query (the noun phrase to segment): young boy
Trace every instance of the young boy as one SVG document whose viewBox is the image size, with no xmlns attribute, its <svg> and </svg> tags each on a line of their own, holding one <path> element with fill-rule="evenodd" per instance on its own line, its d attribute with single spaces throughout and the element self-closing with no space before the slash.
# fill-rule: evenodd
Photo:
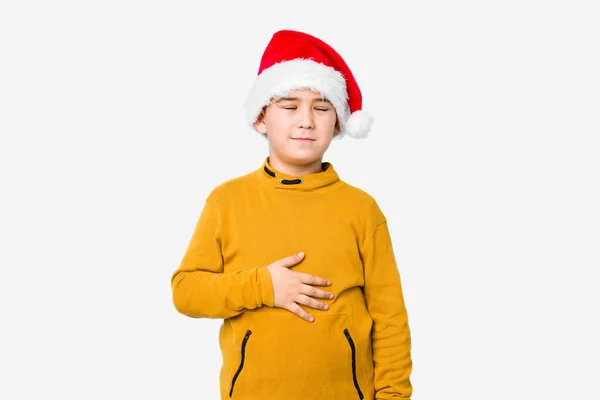
<svg viewBox="0 0 600 400">
<path fill-rule="evenodd" d="M 221 399 L 263 400 L 411 399 L 412 391 L 410 376 L 412 368 L 410 332 L 400 279 L 385 216 L 369 194 L 342 181 L 331 163 L 323 162 L 323 156 L 334 137 L 366 137 L 373 120 L 362 108 L 361 92 L 350 70 L 340 55 L 326 43 L 306 33 L 284 30 L 275 33 L 264 52 L 256 80 L 246 105 L 249 124 L 268 139 L 269 155 L 259 169 L 219 185 L 209 194 L 181 264 L 172 276 L 173 303 L 179 312 L 192 318 L 223 318 L 219 340 L 223 358 L 220 375 Z"/>
</svg>

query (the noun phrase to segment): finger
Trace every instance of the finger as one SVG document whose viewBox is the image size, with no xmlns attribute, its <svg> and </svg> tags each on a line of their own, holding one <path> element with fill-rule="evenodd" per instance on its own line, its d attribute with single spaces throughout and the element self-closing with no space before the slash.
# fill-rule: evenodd
<svg viewBox="0 0 600 400">
<path fill-rule="evenodd" d="M 301 293 L 303 294 L 314 298 L 333 299 L 333 293 L 324 291 L 325 290 L 318 289 L 312 286 L 306 285 L 302 285 L 301 289 Z"/>
<path fill-rule="evenodd" d="M 328 305 L 311 298 L 303 294 L 299 294 L 296 298 L 296 302 L 300 304 L 302 304 L 312 308 L 322 310 L 326 310 L 328 309 Z"/>
<path fill-rule="evenodd" d="M 298 277 L 302 283 L 317 286 L 330 286 L 331 282 L 326 279 L 312 275 L 298 272 Z"/>
<path fill-rule="evenodd" d="M 284 267 L 291 267 L 297 264 L 302 260 L 304 256 L 304 252 L 298 252 L 300 253 L 290 256 L 286 257 L 282 259 L 278 260 L 280 265 Z"/>
<path fill-rule="evenodd" d="M 296 303 L 293 302 L 285 308 L 295 314 L 299 317 L 309 322 L 313 322 L 313 317 L 310 315 Z"/>
</svg>

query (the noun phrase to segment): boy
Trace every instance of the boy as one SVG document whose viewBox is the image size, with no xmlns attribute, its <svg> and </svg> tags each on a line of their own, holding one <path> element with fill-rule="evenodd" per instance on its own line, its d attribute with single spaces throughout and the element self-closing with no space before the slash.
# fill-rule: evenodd
<svg viewBox="0 0 600 400">
<path fill-rule="evenodd" d="M 250 173 L 219 185 L 209 194 L 181 264 L 172 276 L 173 303 L 180 313 L 195 318 L 223 318 L 219 340 L 223 358 L 220 375 L 221 399 L 263 400 L 410 399 L 412 392 L 410 377 L 412 366 L 410 333 L 400 280 L 385 216 L 369 194 L 342 181 L 330 163 L 323 161 L 323 156 L 333 138 L 348 135 L 358 138 L 367 136 L 372 120 L 362 108 L 361 92 L 350 70 L 340 55 L 326 43 L 306 33 L 286 30 L 274 33 L 263 55 L 256 80 L 246 104 L 248 120 L 253 128 L 268 139 L 269 153 L 261 167 Z"/>
</svg>

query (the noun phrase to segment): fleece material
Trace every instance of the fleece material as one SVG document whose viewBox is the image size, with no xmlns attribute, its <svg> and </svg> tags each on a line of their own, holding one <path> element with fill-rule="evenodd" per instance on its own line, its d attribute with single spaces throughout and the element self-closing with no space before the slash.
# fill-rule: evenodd
<svg viewBox="0 0 600 400">
<path fill-rule="evenodd" d="M 410 378 L 412 367 L 410 332 L 399 272 L 385 215 L 371 195 L 342 181 L 331 163 L 323 163 L 323 171 L 299 177 L 284 174 L 270 166 L 268 156 L 261 167 L 247 174 L 227 181 L 214 188 L 207 197 L 182 260 L 171 279 L 173 301 L 178 312 L 193 318 L 223 318 L 219 338 L 223 361 L 220 372 L 221 399 L 272 400 L 360 399 L 364 400 L 409 399 L 413 393 Z M 331 286 L 321 288 L 334 294 L 333 300 L 317 299 L 328 304 L 328 311 L 301 306 L 315 319 L 310 323 L 285 309 L 274 307 L 274 289 L 267 265 L 301 251 L 305 253 L 304 259 L 291 270 L 323 277 L 331 282 Z"/>
</svg>

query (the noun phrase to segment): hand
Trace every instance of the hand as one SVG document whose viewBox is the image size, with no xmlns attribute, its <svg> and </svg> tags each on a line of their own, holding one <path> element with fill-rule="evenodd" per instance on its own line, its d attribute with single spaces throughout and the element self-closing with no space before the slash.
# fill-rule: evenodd
<svg viewBox="0 0 600 400">
<path fill-rule="evenodd" d="M 313 317 L 306 312 L 300 305 L 300 304 L 317 309 L 324 310 L 328 309 L 327 304 L 318 301 L 310 297 L 329 299 L 333 299 L 333 293 L 318 289 L 312 286 L 329 286 L 332 284 L 326 279 L 303 273 L 291 271 L 289 268 L 294 266 L 303 260 L 305 254 L 301 252 L 296 255 L 290 256 L 276 261 L 267 267 L 272 279 L 274 290 L 274 306 L 286 309 L 297 315 L 301 318 L 309 322 L 313 322 Z"/>
</svg>

